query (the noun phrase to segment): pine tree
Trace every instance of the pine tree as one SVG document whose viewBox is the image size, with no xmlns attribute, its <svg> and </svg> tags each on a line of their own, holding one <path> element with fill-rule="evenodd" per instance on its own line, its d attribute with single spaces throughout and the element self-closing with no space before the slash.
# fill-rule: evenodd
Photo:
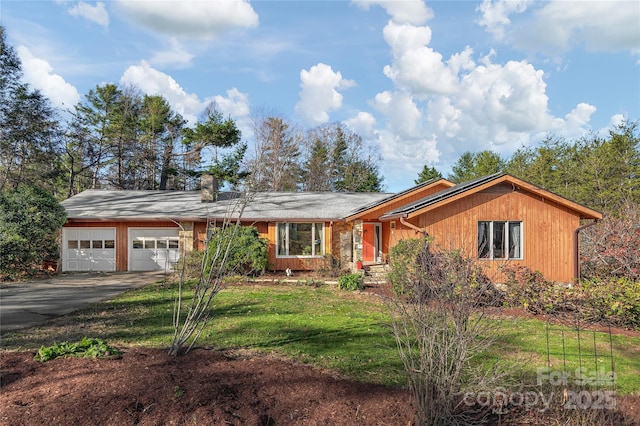
<svg viewBox="0 0 640 426">
<path fill-rule="evenodd" d="M 436 168 L 432 166 L 424 165 L 422 170 L 419 174 L 417 179 L 414 181 L 416 185 L 433 180 L 441 179 L 442 175 Z"/>
</svg>

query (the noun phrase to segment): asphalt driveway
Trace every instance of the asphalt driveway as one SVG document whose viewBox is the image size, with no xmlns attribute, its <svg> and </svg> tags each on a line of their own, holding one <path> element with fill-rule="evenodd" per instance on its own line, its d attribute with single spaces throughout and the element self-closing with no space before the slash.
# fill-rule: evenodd
<svg viewBox="0 0 640 426">
<path fill-rule="evenodd" d="M 128 272 L 124 273 L 65 273 L 46 279 L 14 283 L 0 283 L 0 336 L 16 330 L 41 324 L 50 319 L 67 314 L 89 304 L 111 298 L 130 289 L 141 287 L 148 284 L 162 280 L 165 276 L 164 272 L 143 272 L 135 273 Z"/>
</svg>

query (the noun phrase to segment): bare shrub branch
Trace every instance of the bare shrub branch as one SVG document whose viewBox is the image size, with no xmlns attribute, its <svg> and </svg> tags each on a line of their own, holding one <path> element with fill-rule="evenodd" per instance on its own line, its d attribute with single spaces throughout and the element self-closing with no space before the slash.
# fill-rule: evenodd
<svg viewBox="0 0 640 426">
<path fill-rule="evenodd" d="M 497 370 L 488 374 L 473 367 L 471 360 L 489 348 L 497 334 L 498 321 L 485 315 L 484 307 L 496 304 L 499 295 L 490 282 L 472 261 L 455 252 L 434 252 L 430 250 L 428 238 L 418 242 L 414 241 L 408 244 L 420 244 L 413 260 L 399 259 L 403 292 L 387 300 L 395 340 L 408 377 L 409 386 L 416 409 L 416 423 L 423 425 L 455 425 L 473 423 L 468 410 L 461 409 L 457 403 L 463 391 L 480 386 L 487 387 L 501 376 Z M 393 276 L 394 260 L 392 252 L 391 267 Z"/>
<path fill-rule="evenodd" d="M 210 320 L 210 305 L 213 299 L 226 285 L 226 278 L 233 272 L 229 270 L 227 263 L 233 247 L 234 237 L 241 225 L 241 217 L 249 198 L 249 193 L 237 193 L 237 197 L 227 200 L 227 209 L 225 217 L 219 225 L 213 221 L 207 222 L 207 230 L 214 226 L 229 237 L 220 244 L 211 245 L 209 236 L 206 241 L 206 248 L 202 257 L 198 278 L 193 290 L 193 296 L 187 312 L 183 314 L 184 293 L 187 286 L 188 278 L 185 272 L 186 263 L 182 261 L 178 285 L 178 291 L 174 305 L 173 320 L 174 333 L 169 351 L 169 355 L 177 355 L 189 352 L 200 335 Z"/>
</svg>

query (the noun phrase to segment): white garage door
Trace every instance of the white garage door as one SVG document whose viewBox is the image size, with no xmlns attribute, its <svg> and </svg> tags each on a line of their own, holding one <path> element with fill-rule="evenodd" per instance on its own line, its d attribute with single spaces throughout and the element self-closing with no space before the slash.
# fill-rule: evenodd
<svg viewBox="0 0 640 426">
<path fill-rule="evenodd" d="M 62 271 L 115 271 L 116 267 L 115 242 L 115 237 L 116 231 L 112 228 L 63 228 L 63 236 Z"/>
<path fill-rule="evenodd" d="M 136 271 L 169 270 L 173 268 L 179 257 L 179 246 L 178 229 L 170 228 L 144 229 L 129 228 L 129 270 Z"/>
</svg>

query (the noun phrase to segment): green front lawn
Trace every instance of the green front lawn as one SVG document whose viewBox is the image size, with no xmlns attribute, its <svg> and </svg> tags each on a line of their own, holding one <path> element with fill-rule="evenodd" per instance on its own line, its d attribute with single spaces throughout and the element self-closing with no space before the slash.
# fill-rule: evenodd
<svg viewBox="0 0 640 426">
<path fill-rule="evenodd" d="M 357 380 L 395 385 L 404 384 L 404 373 L 388 324 L 388 313 L 379 298 L 371 294 L 345 292 L 332 285 L 315 286 L 302 284 L 249 285 L 228 287 L 216 297 L 212 320 L 198 341 L 198 346 L 229 350 L 246 349 L 275 354 L 337 371 Z M 78 340 L 85 336 L 104 339 L 111 345 L 119 347 L 134 346 L 168 347 L 173 332 L 171 322 L 176 286 L 160 283 L 128 292 L 110 301 L 99 303 L 45 325 L 4 336 L 0 345 L 6 349 L 34 349 L 57 342 Z M 509 360 L 522 357 L 527 360 L 519 373 L 535 378 L 536 368 L 548 366 L 546 322 L 535 319 L 503 319 L 501 332 L 492 350 L 480 362 L 490 363 L 496 359 Z M 609 334 L 585 332 L 581 339 L 578 351 L 576 333 L 569 328 L 560 331 L 555 327 L 548 335 L 552 354 L 549 358 L 553 369 L 573 372 L 580 366 L 589 370 L 609 370 Z M 640 389 L 640 337 L 613 335 L 613 357 L 617 376 L 616 389 L 621 393 L 637 393 Z M 580 360 L 569 354 L 579 353 L 583 356 Z M 597 350 L 593 354 L 594 336 Z"/>
</svg>

